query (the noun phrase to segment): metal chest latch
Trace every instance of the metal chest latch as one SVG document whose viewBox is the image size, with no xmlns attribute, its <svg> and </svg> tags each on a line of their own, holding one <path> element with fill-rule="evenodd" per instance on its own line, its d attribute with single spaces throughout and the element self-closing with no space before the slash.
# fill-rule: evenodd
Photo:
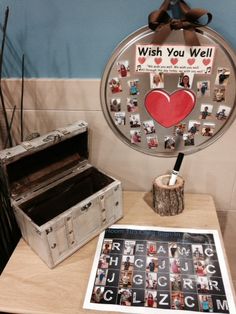
<svg viewBox="0 0 236 314">
<path fill-rule="evenodd" d="M 66 223 L 67 235 L 68 242 L 69 246 L 70 246 L 74 245 L 75 241 L 73 229 L 72 217 L 70 216 L 69 215 L 66 219 Z"/>
<path fill-rule="evenodd" d="M 100 196 L 99 197 L 100 206 L 101 210 L 101 214 L 102 224 L 105 224 L 106 222 L 106 215 L 105 200 L 105 195 L 102 195 Z"/>
</svg>

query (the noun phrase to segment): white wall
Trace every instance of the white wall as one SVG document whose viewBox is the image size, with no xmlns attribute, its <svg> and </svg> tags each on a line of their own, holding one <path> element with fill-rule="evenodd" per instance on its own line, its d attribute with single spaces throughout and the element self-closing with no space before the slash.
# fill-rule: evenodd
<svg viewBox="0 0 236 314">
<path fill-rule="evenodd" d="M 134 150 L 117 138 L 106 122 L 101 108 L 99 92 L 100 80 L 64 80 L 32 79 L 25 81 L 24 113 L 25 135 L 35 131 L 43 134 L 58 127 L 62 127 L 77 120 L 84 120 L 89 123 L 90 131 L 90 162 L 94 165 L 122 181 L 124 190 L 151 190 L 152 182 L 155 177 L 171 170 L 175 162 L 174 158 L 153 157 Z M 235 185 L 236 177 L 236 143 L 235 139 L 236 129 L 236 122 L 234 122 L 221 138 L 207 148 L 199 152 L 186 156 L 181 169 L 181 174 L 186 181 L 185 186 L 185 191 L 195 193 L 205 193 L 213 195 L 218 210 L 236 210 L 236 189 Z M 5 99 L 11 115 L 13 105 L 17 106 L 13 127 L 14 139 L 19 140 L 20 80 L 8 80 L 3 82 Z"/>
</svg>

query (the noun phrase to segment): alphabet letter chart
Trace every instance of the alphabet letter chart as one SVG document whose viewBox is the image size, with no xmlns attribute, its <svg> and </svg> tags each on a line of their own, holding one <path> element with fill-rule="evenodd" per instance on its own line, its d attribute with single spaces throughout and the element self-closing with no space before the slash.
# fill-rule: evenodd
<svg viewBox="0 0 236 314">
<path fill-rule="evenodd" d="M 105 311 L 132 313 L 181 313 L 203 313 L 201 312 L 235 314 L 236 310 L 226 265 L 217 230 L 187 229 L 131 226 L 123 225 L 114 225 L 106 230 L 100 235 L 84 302 L 84 308 Z"/>
</svg>

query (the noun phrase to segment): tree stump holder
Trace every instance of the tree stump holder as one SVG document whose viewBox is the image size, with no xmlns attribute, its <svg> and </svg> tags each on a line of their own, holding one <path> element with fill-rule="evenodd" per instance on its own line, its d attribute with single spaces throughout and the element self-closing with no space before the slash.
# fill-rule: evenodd
<svg viewBox="0 0 236 314">
<path fill-rule="evenodd" d="M 180 214 L 184 209 L 184 179 L 178 175 L 175 185 L 171 186 L 168 185 L 169 180 L 171 175 L 163 175 L 156 178 L 153 183 L 153 203 L 154 211 L 162 216 L 170 216 Z"/>
</svg>

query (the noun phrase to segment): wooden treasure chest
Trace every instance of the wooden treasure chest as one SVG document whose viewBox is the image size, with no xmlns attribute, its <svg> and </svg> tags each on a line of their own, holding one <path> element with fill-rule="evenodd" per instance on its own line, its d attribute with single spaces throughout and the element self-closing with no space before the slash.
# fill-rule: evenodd
<svg viewBox="0 0 236 314">
<path fill-rule="evenodd" d="M 50 268 L 58 264 L 99 233 L 122 217 L 122 191 L 120 181 L 110 177 L 88 163 L 88 127 L 86 122 L 80 121 L 65 128 L 58 129 L 52 132 L 28 142 L 23 142 L 19 145 L 0 152 L 1 171 L 6 180 L 13 209 L 24 239 Z"/>
</svg>

